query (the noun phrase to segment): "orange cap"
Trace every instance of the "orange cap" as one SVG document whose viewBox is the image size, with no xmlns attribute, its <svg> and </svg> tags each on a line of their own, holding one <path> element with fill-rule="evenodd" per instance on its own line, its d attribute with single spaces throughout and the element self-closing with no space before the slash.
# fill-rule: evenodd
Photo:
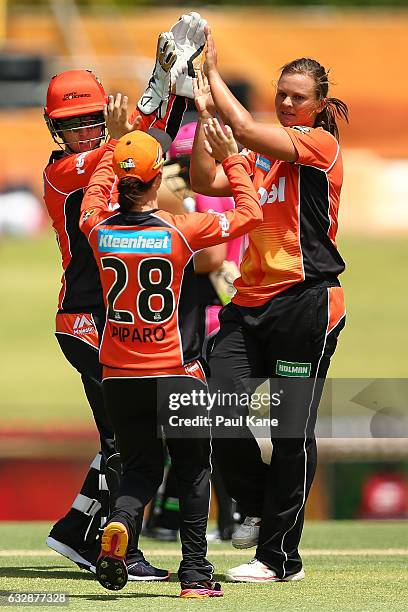
<svg viewBox="0 0 408 612">
<path fill-rule="evenodd" d="M 164 162 L 162 148 L 158 141 L 147 133 L 140 131 L 134 131 L 120 138 L 113 152 L 113 168 L 116 175 L 120 179 L 126 176 L 131 176 L 137 178 L 145 183 L 151 181 L 159 172 Z"/>
<path fill-rule="evenodd" d="M 106 102 L 106 94 L 101 84 L 93 73 L 88 70 L 68 70 L 57 75 L 52 78 L 48 87 L 45 114 L 52 119 L 58 119 L 84 115 L 102 111 Z"/>
</svg>

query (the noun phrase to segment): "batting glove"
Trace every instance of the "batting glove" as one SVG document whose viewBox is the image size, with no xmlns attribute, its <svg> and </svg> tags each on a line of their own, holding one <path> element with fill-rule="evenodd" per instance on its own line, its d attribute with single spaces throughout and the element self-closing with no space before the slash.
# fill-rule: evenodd
<svg viewBox="0 0 408 612">
<path fill-rule="evenodd" d="M 192 12 L 181 16 L 177 23 L 173 25 L 170 31 L 173 35 L 177 53 L 177 61 L 171 69 L 172 93 L 194 99 L 192 84 L 192 80 L 195 76 L 195 69 L 200 68 L 202 54 L 206 41 L 204 28 L 207 23 L 205 19 L 201 18 L 200 13 Z"/>
<path fill-rule="evenodd" d="M 156 115 L 160 119 L 164 117 L 166 113 L 168 104 L 171 87 L 171 69 L 174 65 L 177 59 L 175 40 L 172 32 L 164 32 L 159 35 L 156 54 L 156 61 L 152 76 L 146 89 L 142 95 L 137 105 L 140 111 L 147 115 L 156 111 Z"/>
</svg>

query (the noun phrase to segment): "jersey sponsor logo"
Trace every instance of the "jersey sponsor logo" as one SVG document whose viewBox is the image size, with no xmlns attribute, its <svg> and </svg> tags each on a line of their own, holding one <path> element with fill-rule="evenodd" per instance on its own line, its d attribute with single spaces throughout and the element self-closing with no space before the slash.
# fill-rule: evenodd
<svg viewBox="0 0 408 612">
<path fill-rule="evenodd" d="M 73 329 L 74 335 L 83 335 L 94 332 L 95 328 L 92 320 L 88 319 L 85 315 L 80 315 L 76 317 L 73 325 Z"/>
<path fill-rule="evenodd" d="M 78 175 L 84 174 L 85 172 L 84 166 L 85 162 L 85 158 L 88 153 L 88 151 L 80 154 L 78 156 L 76 160 L 76 170 Z"/>
<path fill-rule="evenodd" d="M 115 252 L 148 254 L 171 253 L 172 243 L 172 237 L 170 232 L 166 231 L 132 231 L 116 230 L 100 229 L 98 232 L 98 252 Z"/>
<path fill-rule="evenodd" d="M 121 343 L 130 342 L 152 343 L 163 341 L 166 336 L 165 328 L 158 326 L 153 328 L 147 327 L 139 328 L 135 327 L 132 329 L 126 326 L 121 326 L 111 325 L 111 338 L 117 338 Z"/>
<path fill-rule="evenodd" d="M 269 172 L 271 168 L 271 161 L 264 157 L 258 154 L 255 166 L 266 172 Z"/>
<path fill-rule="evenodd" d="M 192 364 L 189 364 L 185 366 L 185 369 L 186 373 L 191 374 L 198 370 L 200 367 L 197 361 Z"/>
<path fill-rule="evenodd" d="M 261 205 L 267 204 L 271 204 L 277 202 L 285 202 L 285 191 L 286 177 L 280 177 L 277 186 L 274 182 L 270 187 L 269 191 L 262 187 L 259 188 L 258 192 Z"/>
<path fill-rule="evenodd" d="M 287 377 L 310 377 L 311 367 L 311 363 L 293 362 L 285 361 L 281 360 L 277 360 L 276 367 L 276 374 Z"/>
<path fill-rule="evenodd" d="M 222 237 L 226 237 L 230 236 L 228 231 L 230 227 L 230 224 L 225 214 L 226 213 L 219 212 L 209 208 L 207 212 L 212 214 L 218 216 L 220 228 L 221 228 L 221 235 Z"/>
<path fill-rule="evenodd" d="M 311 131 L 311 128 L 310 128 L 306 126 L 293 126 L 292 129 L 299 131 L 303 134 L 305 134 Z"/>
<path fill-rule="evenodd" d="M 71 92 L 65 93 L 62 99 L 64 101 L 73 100 L 71 99 L 86 98 L 91 97 L 91 94 L 89 93 L 78 93 L 75 91 Z"/>
<path fill-rule="evenodd" d="M 91 209 L 86 211 L 83 213 L 82 221 L 84 222 L 91 216 L 95 213 L 95 209 Z"/>
<path fill-rule="evenodd" d="M 247 157 L 251 152 L 252 151 L 247 148 L 243 148 L 240 152 L 239 155 Z"/>
</svg>

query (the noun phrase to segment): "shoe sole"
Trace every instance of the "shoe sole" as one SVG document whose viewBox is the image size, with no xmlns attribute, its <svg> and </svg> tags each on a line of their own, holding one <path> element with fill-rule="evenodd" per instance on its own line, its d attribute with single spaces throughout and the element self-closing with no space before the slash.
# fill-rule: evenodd
<svg viewBox="0 0 408 612">
<path fill-rule="evenodd" d="M 116 522 L 112 522 L 105 527 L 101 538 L 101 556 L 107 556 L 116 557 L 122 560 L 125 558 L 128 545 L 128 533 L 126 528 L 122 523 Z"/>
<path fill-rule="evenodd" d="M 156 576 L 149 577 L 151 576 L 144 577 L 140 577 L 129 574 L 128 575 L 128 580 L 131 581 L 168 581 L 171 575 L 170 572 L 167 576 L 163 577 L 154 577 Z"/>
<path fill-rule="evenodd" d="M 48 536 L 45 541 L 46 545 L 56 552 L 64 556 L 76 564 L 82 569 L 87 569 L 85 570 L 91 571 L 91 562 L 82 557 L 77 551 L 50 536 Z"/>
<path fill-rule="evenodd" d="M 96 575 L 99 582 L 105 589 L 115 591 L 120 590 L 125 586 L 128 580 L 128 573 L 125 560 L 128 544 L 128 533 L 124 525 L 118 522 L 112 522 L 105 527 L 101 539 L 101 552 L 96 564 Z"/>
<path fill-rule="evenodd" d="M 186 589 L 181 591 L 180 598 L 195 598 L 200 599 L 212 597 L 221 597 L 224 595 L 223 591 L 216 591 L 200 589 Z"/>
<path fill-rule="evenodd" d="M 305 573 L 303 569 L 297 573 L 287 577 L 279 580 L 282 582 L 299 581 L 304 579 L 305 577 Z"/>
<path fill-rule="evenodd" d="M 247 542 L 237 542 L 233 540 L 231 541 L 232 545 L 234 548 L 242 550 L 243 549 L 248 549 L 257 546 L 259 540 Z"/>
<path fill-rule="evenodd" d="M 126 584 L 128 580 L 128 575 L 126 565 L 124 561 L 119 559 L 107 556 L 99 558 L 96 565 L 96 575 L 99 582 L 105 589 L 114 591 L 121 590 Z"/>
<path fill-rule="evenodd" d="M 303 569 L 297 573 L 282 579 L 276 577 L 264 578 L 258 578 L 247 576 L 236 577 L 230 574 L 225 574 L 225 581 L 228 582 L 259 583 L 282 582 L 299 581 L 305 579 L 305 573 Z"/>
</svg>

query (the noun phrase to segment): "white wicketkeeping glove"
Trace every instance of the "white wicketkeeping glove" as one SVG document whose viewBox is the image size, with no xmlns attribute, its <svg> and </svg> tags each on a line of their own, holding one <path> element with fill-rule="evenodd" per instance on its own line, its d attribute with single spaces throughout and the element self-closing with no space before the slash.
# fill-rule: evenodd
<svg viewBox="0 0 408 612">
<path fill-rule="evenodd" d="M 199 68 L 201 64 L 201 57 L 206 41 L 204 28 L 207 23 L 206 20 L 201 17 L 199 13 L 192 12 L 181 16 L 177 23 L 173 25 L 170 31 L 173 34 L 177 53 L 177 61 L 171 69 L 172 93 L 189 98 L 193 98 L 192 80 L 195 76 L 195 69 Z"/>
<path fill-rule="evenodd" d="M 159 35 L 156 54 L 156 61 L 152 76 L 146 89 L 142 95 L 137 105 L 140 111 L 145 114 L 149 114 L 157 111 L 157 117 L 162 119 L 165 115 L 167 110 L 171 86 L 171 69 L 177 59 L 175 42 L 173 33 L 169 32 L 164 32 Z"/>
</svg>

